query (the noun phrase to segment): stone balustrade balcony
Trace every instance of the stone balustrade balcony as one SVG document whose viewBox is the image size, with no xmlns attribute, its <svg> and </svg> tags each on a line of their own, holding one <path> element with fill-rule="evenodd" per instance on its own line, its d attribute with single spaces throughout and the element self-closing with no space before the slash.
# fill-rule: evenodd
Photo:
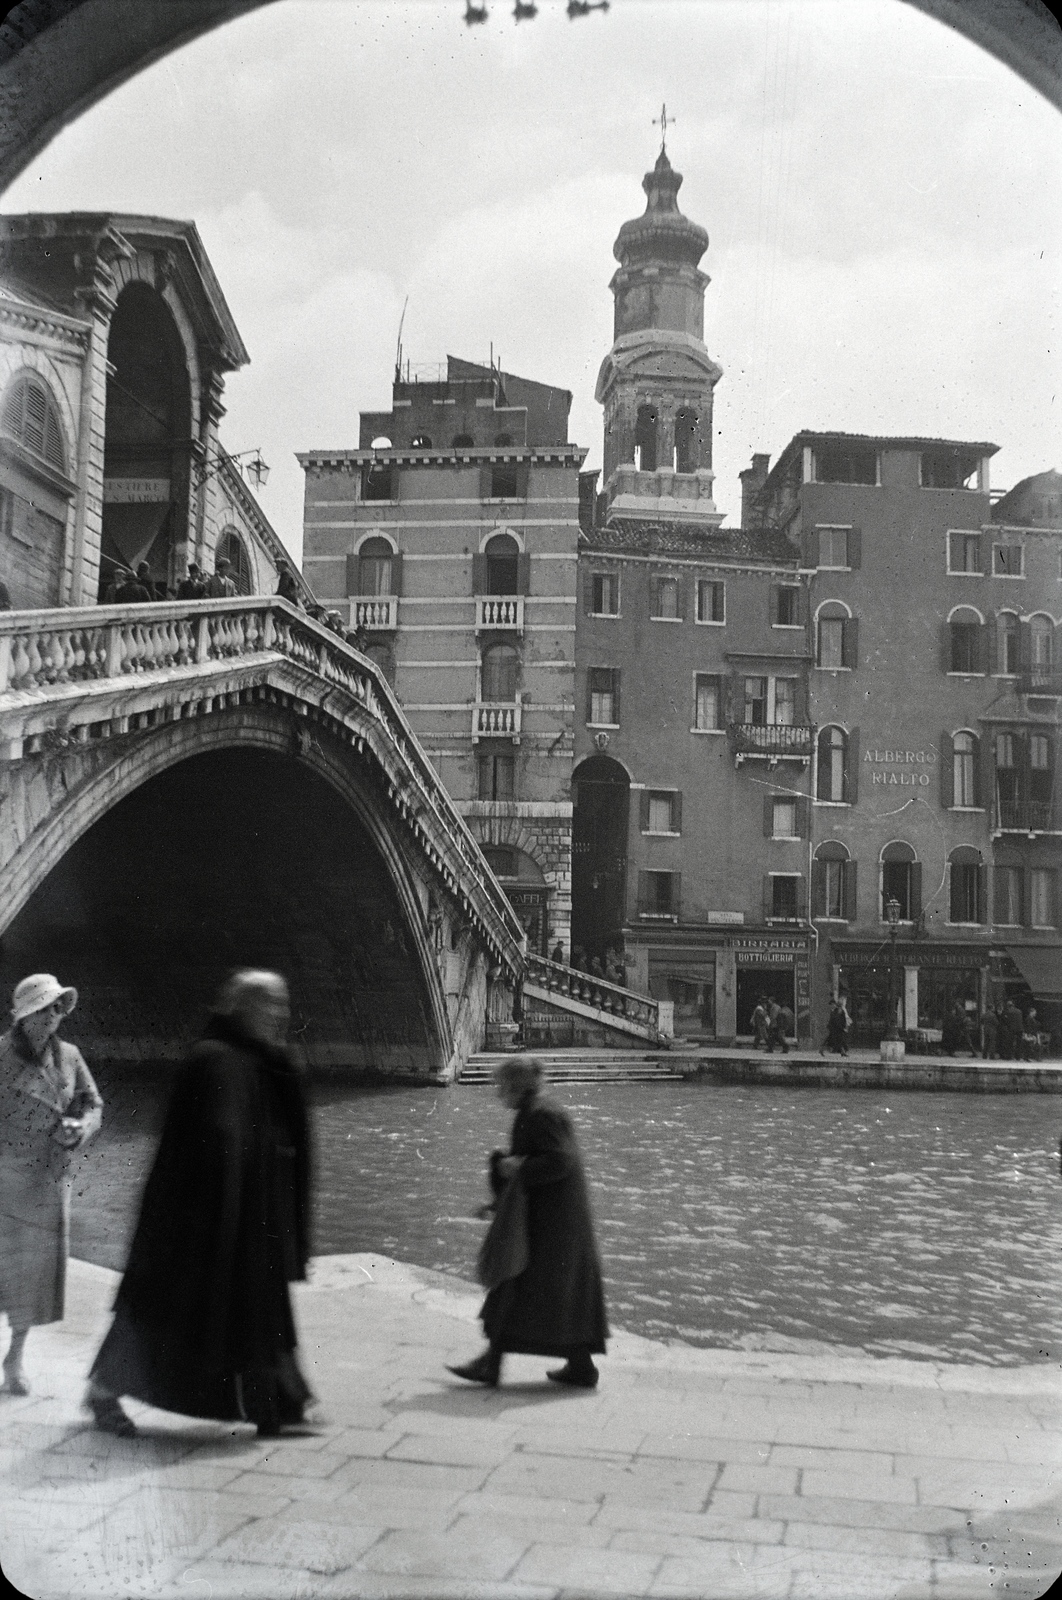
<svg viewBox="0 0 1062 1600">
<path fill-rule="evenodd" d="M 483 738 L 507 738 L 516 743 L 520 741 L 522 722 L 522 707 L 519 694 L 513 702 L 477 702 L 472 708 L 472 738 L 474 743 Z"/>
<path fill-rule="evenodd" d="M 396 631 L 398 624 L 398 596 L 352 597 L 350 603 L 350 627 L 364 631 L 373 632 Z"/>
<path fill-rule="evenodd" d="M 728 725 L 729 742 L 735 757 L 735 765 L 740 766 L 744 760 L 761 759 L 773 765 L 782 760 L 794 760 L 805 766 L 809 763 L 813 754 L 816 731 L 815 726 L 802 724 L 789 725 L 773 724 L 765 725 L 731 721 Z"/>
<path fill-rule="evenodd" d="M 492 596 L 482 595 L 476 597 L 476 632 L 497 631 L 522 633 L 524 625 L 524 596 L 518 595 Z"/>
</svg>

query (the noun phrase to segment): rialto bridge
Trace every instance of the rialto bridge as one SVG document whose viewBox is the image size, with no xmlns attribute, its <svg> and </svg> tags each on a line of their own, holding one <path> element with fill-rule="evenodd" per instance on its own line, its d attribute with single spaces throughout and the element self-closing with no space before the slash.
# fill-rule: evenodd
<svg viewBox="0 0 1062 1600">
<path fill-rule="evenodd" d="M 276 966 L 291 979 L 295 1032 L 310 1063 L 449 1076 L 481 1041 L 488 1002 L 505 1017 L 524 968 L 522 928 L 375 665 L 295 608 L 274 597 L 0 614 L 0 976 L 7 988 L 29 969 L 55 970 L 82 991 L 76 1037 L 97 1058 L 155 1059 L 182 1052 L 201 1024 L 213 987 L 227 968 L 239 964 Z"/>
</svg>

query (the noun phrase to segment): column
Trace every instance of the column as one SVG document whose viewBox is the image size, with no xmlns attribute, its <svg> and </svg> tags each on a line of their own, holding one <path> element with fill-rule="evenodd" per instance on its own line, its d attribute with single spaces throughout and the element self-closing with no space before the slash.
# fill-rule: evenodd
<svg viewBox="0 0 1062 1600">
<path fill-rule="evenodd" d="M 918 1025 L 918 966 L 903 966 L 902 1026 L 906 1029 L 915 1029 Z"/>
</svg>

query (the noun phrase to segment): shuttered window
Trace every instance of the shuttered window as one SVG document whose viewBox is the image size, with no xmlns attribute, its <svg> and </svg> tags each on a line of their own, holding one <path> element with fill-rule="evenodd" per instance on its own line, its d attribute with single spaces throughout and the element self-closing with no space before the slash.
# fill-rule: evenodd
<svg viewBox="0 0 1062 1600">
<path fill-rule="evenodd" d="M 43 381 L 31 374 L 22 374 L 9 386 L 0 411 L 0 426 L 5 433 L 60 472 L 65 472 L 65 453 L 62 428 L 56 404 Z"/>
</svg>

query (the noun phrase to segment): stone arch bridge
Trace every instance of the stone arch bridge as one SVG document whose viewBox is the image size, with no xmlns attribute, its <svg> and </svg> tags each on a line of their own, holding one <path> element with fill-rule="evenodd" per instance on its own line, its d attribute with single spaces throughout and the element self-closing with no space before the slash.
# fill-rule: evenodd
<svg viewBox="0 0 1062 1600">
<path fill-rule="evenodd" d="M 82 990 L 77 1037 L 96 1057 L 151 1059 L 181 1052 L 194 1035 L 219 976 L 232 964 L 275 964 L 291 979 L 295 1028 L 310 1062 L 449 1078 L 481 1042 L 487 1006 L 506 1016 L 525 967 L 522 928 L 375 665 L 289 604 L 274 597 L 13 613 L 0 616 L 0 978 L 8 984 L 35 967 L 56 970 Z"/>
</svg>

